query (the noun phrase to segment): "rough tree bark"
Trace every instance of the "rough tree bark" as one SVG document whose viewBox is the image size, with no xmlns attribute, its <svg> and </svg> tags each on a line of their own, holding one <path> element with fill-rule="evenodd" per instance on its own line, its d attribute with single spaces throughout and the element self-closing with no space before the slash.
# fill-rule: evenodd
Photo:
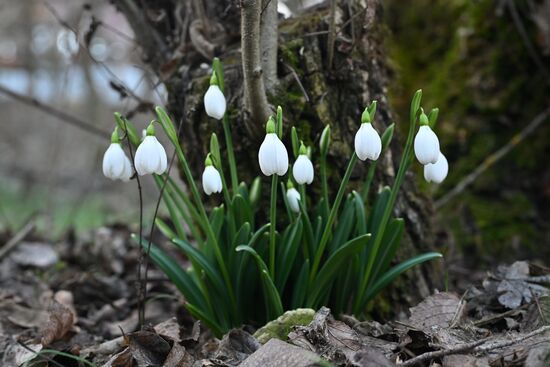
<svg viewBox="0 0 550 367">
<path fill-rule="evenodd" d="M 360 123 L 361 112 L 371 100 L 378 100 L 378 110 L 375 125 L 382 132 L 392 121 L 391 109 L 387 99 L 388 69 L 382 44 L 385 27 L 381 23 L 381 6 L 378 0 L 350 0 L 336 2 L 333 40 L 328 41 L 328 29 L 331 22 L 329 0 L 287 20 L 279 20 L 278 30 L 277 87 L 267 92 L 270 106 L 283 105 L 285 113 L 286 143 L 291 125 L 296 126 L 302 139 L 316 149 L 320 134 L 325 125 L 331 124 L 333 141 L 329 155 L 331 186 L 336 187 L 353 149 L 353 140 Z M 211 132 L 223 133 L 219 122 L 207 118 L 204 112 L 202 97 L 208 86 L 209 72 L 199 65 L 210 62 L 204 49 L 212 50 L 224 63 L 229 113 L 241 179 L 248 181 L 258 175 L 257 150 L 263 138 L 252 131 L 264 130 L 265 116 L 251 116 L 246 110 L 242 58 L 248 50 L 241 48 L 241 31 L 250 32 L 247 24 L 240 25 L 241 10 L 248 11 L 248 6 L 263 3 L 258 0 L 222 0 L 202 2 L 211 33 L 209 39 L 202 33 L 200 42 L 194 39 L 197 35 L 185 28 L 190 19 L 200 22 L 192 7 L 185 6 L 186 0 L 111 0 L 127 17 L 142 47 L 145 60 L 164 83 L 168 91 L 168 109 L 176 121 L 184 123 L 182 141 L 196 172 L 201 172 Z M 406 219 L 408 239 L 401 249 L 398 257 L 405 258 L 420 252 L 434 249 L 434 238 L 431 223 L 432 206 L 430 200 L 419 193 L 415 186 L 416 178 L 407 177 L 396 206 L 396 214 Z M 408 273 L 386 297 L 378 297 L 382 301 L 399 302 L 406 305 L 427 294 L 434 287 L 439 287 L 441 280 L 440 264 L 431 263 Z M 395 141 L 405 135 L 408 122 L 397 122 L 397 138 L 382 159 L 374 187 L 392 183 L 403 145 Z M 358 164 L 352 178 L 356 184 L 364 177 L 369 164 Z M 334 44 L 331 69 L 328 64 L 328 43 Z"/>
</svg>

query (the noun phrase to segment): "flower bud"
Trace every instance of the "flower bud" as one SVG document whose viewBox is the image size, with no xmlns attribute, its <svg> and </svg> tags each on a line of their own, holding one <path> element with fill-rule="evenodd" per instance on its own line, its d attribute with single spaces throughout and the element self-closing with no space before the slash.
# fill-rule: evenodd
<svg viewBox="0 0 550 367">
<path fill-rule="evenodd" d="M 367 123 L 362 123 L 360 128 L 356 134 L 355 139 L 355 151 L 359 159 L 363 161 L 367 159 L 373 160 L 377 160 L 381 152 L 382 147 L 382 143 L 379 135 L 370 122 L 365 122 Z"/>
<path fill-rule="evenodd" d="M 426 120 L 426 124 L 420 126 L 419 130 L 415 138 L 414 143 L 414 147 L 415 155 L 419 162 L 424 165 L 431 163 L 436 163 L 439 156 L 439 152 L 440 148 L 439 141 L 437 135 L 433 132 L 429 126 Z"/>
<path fill-rule="evenodd" d="M 300 210 L 299 202 L 301 199 L 301 197 L 299 193 L 295 188 L 292 187 L 287 190 L 286 195 L 289 206 L 292 211 L 299 214 Z"/>
<path fill-rule="evenodd" d="M 167 156 L 164 148 L 154 135 L 155 133 L 153 123 L 151 123 L 146 131 L 146 135 L 142 142 L 137 148 L 135 156 L 135 167 L 138 174 L 143 175 L 155 173 L 159 175 L 165 172 L 167 168 Z"/>
<path fill-rule="evenodd" d="M 320 151 L 322 156 L 326 156 L 328 153 L 329 146 L 331 141 L 331 130 L 330 125 L 327 125 L 323 130 L 321 136 L 319 146 L 320 144 Z"/>
</svg>

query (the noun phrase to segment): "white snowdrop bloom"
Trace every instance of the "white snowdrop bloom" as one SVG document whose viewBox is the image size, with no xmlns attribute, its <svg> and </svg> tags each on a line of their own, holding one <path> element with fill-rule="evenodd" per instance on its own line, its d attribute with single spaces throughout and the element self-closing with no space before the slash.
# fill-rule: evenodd
<svg viewBox="0 0 550 367">
<path fill-rule="evenodd" d="M 286 194 L 287 200 L 291 210 L 296 213 L 300 212 L 299 200 L 300 202 L 301 198 L 300 194 L 296 189 L 292 187 L 287 190 Z"/>
<path fill-rule="evenodd" d="M 448 173 L 448 162 L 445 156 L 440 152 L 439 153 L 436 163 L 432 164 L 426 164 L 424 167 L 424 177 L 427 182 L 433 182 L 438 184 L 442 182 L 446 177 Z"/>
<path fill-rule="evenodd" d="M 439 141 L 437 135 L 432 131 L 428 124 L 420 126 L 420 127 L 414 141 L 414 150 L 416 157 L 420 163 L 424 165 L 432 163 L 436 163 L 438 159 L 440 148 Z"/>
<path fill-rule="evenodd" d="M 155 173 L 160 175 L 166 171 L 167 167 L 167 156 L 164 148 L 154 135 L 154 129 L 151 124 L 147 130 L 147 135 L 137 149 L 135 156 L 135 167 L 138 174 L 143 175 Z"/>
<path fill-rule="evenodd" d="M 222 190 L 222 182 L 220 174 L 216 168 L 211 165 L 206 166 L 202 175 L 202 184 L 204 192 L 208 195 L 210 195 L 213 193 L 220 193 Z"/>
<path fill-rule="evenodd" d="M 204 104 L 206 113 L 211 117 L 218 120 L 222 119 L 225 113 L 226 109 L 226 102 L 225 97 L 220 89 L 217 85 L 210 85 L 204 97 Z"/>
<path fill-rule="evenodd" d="M 128 181 L 132 175 L 132 165 L 130 161 L 124 152 L 120 144 L 121 143 L 111 143 L 111 144 L 104 154 L 102 167 L 103 169 L 103 174 L 108 178 L 115 180 L 119 179 L 123 181 Z"/>
<path fill-rule="evenodd" d="M 279 176 L 285 175 L 288 169 L 289 163 L 288 154 L 286 148 L 276 133 L 268 133 L 260 147 L 258 157 L 261 170 L 264 175 L 269 176 L 276 174 Z"/>
<path fill-rule="evenodd" d="M 377 160 L 381 152 L 382 146 L 381 139 L 379 135 L 370 122 L 365 122 L 361 124 L 361 125 L 355 136 L 355 151 L 357 155 L 360 160 L 365 161 L 367 158 L 371 160 Z"/>
<path fill-rule="evenodd" d="M 306 154 L 300 154 L 294 164 L 292 170 L 294 178 L 298 184 L 311 184 L 313 180 L 314 176 L 314 168 L 312 162 Z"/>
</svg>

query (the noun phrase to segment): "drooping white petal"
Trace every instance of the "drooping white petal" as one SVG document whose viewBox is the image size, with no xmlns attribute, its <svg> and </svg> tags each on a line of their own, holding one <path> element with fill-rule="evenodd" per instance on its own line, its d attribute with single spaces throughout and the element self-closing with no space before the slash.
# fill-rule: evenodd
<svg viewBox="0 0 550 367">
<path fill-rule="evenodd" d="M 139 175 L 143 175 L 155 173 L 160 174 L 164 173 L 167 167 L 167 160 L 166 153 L 162 145 L 158 141 L 155 136 L 146 136 L 142 143 L 137 148 L 135 156 L 135 164 L 136 170 Z"/>
<path fill-rule="evenodd" d="M 213 193 L 218 193 L 222 191 L 222 184 L 221 177 L 218 171 L 212 166 L 206 166 L 202 176 L 202 183 L 204 192 L 208 195 L 210 195 Z"/>
<path fill-rule="evenodd" d="M 220 88 L 216 85 L 211 85 L 207 91 L 204 97 L 204 104 L 206 113 L 211 117 L 219 120 L 223 118 L 226 110 L 226 101 L 224 96 Z"/>
<path fill-rule="evenodd" d="M 293 212 L 298 213 L 300 212 L 299 201 L 300 199 L 301 201 L 301 197 L 298 191 L 294 188 L 289 188 L 291 189 L 288 189 L 286 194 L 288 203 L 290 208 Z"/>
<path fill-rule="evenodd" d="M 288 167 L 288 154 L 286 148 L 275 133 L 268 133 L 260 147 L 258 155 L 259 163 L 261 170 L 264 175 L 269 176 L 276 174 L 280 176 L 286 174 Z"/>
<path fill-rule="evenodd" d="M 424 177 L 427 182 L 433 182 L 438 184 L 442 182 L 446 177 L 448 173 L 448 162 L 445 156 L 440 152 L 438 156 L 437 162 L 433 164 L 428 164 L 424 166 Z"/>
<path fill-rule="evenodd" d="M 378 133 L 373 127 L 371 123 L 362 123 L 361 126 L 357 132 L 355 138 L 355 151 L 359 159 L 363 161 L 367 159 L 373 160 L 377 160 L 381 152 L 382 146 L 381 139 Z"/>
<path fill-rule="evenodd" d="M 298 184 L 311 184 L 313 180 L 314 176 L 314 170 L 313 165 L 310 159 L 304 154 L 300 154 L 293 166 L 293 176 Z"/>
<path fill-rule="evenodd" d="M 275 139 L 276 147 L 276 174 L 280 176 L 285 175 L 288 170 L 289 166 L 289 161 L 288 154 L 286 148 L 280 139 L 275 134 L 276 140 Z"/>
<path fill-rule="evenodd" d="M 414 141 L 414 149 L 416 157 L 419 162 L 424 165 L 431 163 L 436 163 L 438 159 L 440 147 L 438 137 L 431 129 L 428 125 L 422 125 L 419 129 Z"/>
<path fill-rule="evenodd" d="M 104 155 L 103 160 L 102 166 L 104 175 L 108 178 L 114 180 L 118 179 L 122 179 L 126 177 L 125 173 L 125 161 L 128 160 L 120 144 L 118 143 L 112 143 L 106 151 Z"/>
<path fill-rule="evenodd" d="M 124 169 L 120 177 L 121 180 L 125 182 L 129 181 L 132 176 L 133 172 L 133 169 L 131 161 L 129 160 L 127 156 L 125 156 L 124 165 Z"/>
</svg>

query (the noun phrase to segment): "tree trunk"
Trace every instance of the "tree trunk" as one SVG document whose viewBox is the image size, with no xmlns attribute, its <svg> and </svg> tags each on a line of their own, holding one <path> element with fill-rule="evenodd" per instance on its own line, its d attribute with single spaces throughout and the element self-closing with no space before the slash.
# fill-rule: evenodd
<svg viewBox="0 0 550 367">
<path fill-rule="evenodd" d="M 296 126 L 300 139 L 317 150 L 321 130 L 329 123 L 332 128 L 332 142 L 329 154 L 330 186 L 335 192 L 353 149 L 354 136 L 360 124 L 361 113 L 371 100 L 378 100 L 378 110 L 374 125 L 381 132 L 392 122 L 392 114 L 387 98 L 388 69 L 382 44 L 385 26 L 381 22 L 381 7 L 378 0 L 349 0 L 336 3 L 332 41 L 328 37 L 331 11 L 329 2 L 308 9 L 291 19 L 279 21 L 277 70 L 278 82 L 267 93 L 270 108 L 280 104 L 284 108 L 285 128 L 285 143 L 290 147 L 290 126 Z M 127 17 L 142 47 L 145 60 L 164 83 L 168 91 L 168 109 L 175 121 L 183 123 L 182 143 L 196 175 L 202 171 L 211 131 L 223 136 L 221 123 L 205 116 L 202 98 L 208 86 L 210 71 L 201 67 L 201 63 L 211 63 L 211 56 L 218 56 L 224 63 L 228 108 L 240 179 L 249 182 L 260 173 L 256 155 L 262 138 L 252 131 L 263 130 L 265 121 L 254 121 L 245 107 L 240 37 L 240 8 L 238 2 L 230 0 L 204 1 L 191 0 L 203 8 L 208 25 L 204 26 L 193 8 L 175 0 L 153 1 L 112 0 Z M 405 181 L 396 205 L 396 215 L 406 218 L 408 237 L 397 256 L 401 259 L 433 249 L 434 240 L 431 222 L 432 206 L 430 201 L 418 192 L 415 186 L 416 178 L 411 175 Z M 426 294 L 442 280 L 438 264 L 432 263 L 408 273 L 391 292 L 389 300 L 407 305 Z M 393 182 L 403 145 L 399 138 L 406 135 L 408 122 L 397 122 L 397 137 L 383 158 L 373 187 L 377 189 Z M 357 185 L 366 174 L 368 163 L 358 164 L 352 178 L 352 184 Z M 328 66 L 329 44 L 334 44 L 332 63 Z M 309 191 L 319 193 L 319 186 Z M 210 30 L 208 39 L 205 29 Z"/>
</svg>

